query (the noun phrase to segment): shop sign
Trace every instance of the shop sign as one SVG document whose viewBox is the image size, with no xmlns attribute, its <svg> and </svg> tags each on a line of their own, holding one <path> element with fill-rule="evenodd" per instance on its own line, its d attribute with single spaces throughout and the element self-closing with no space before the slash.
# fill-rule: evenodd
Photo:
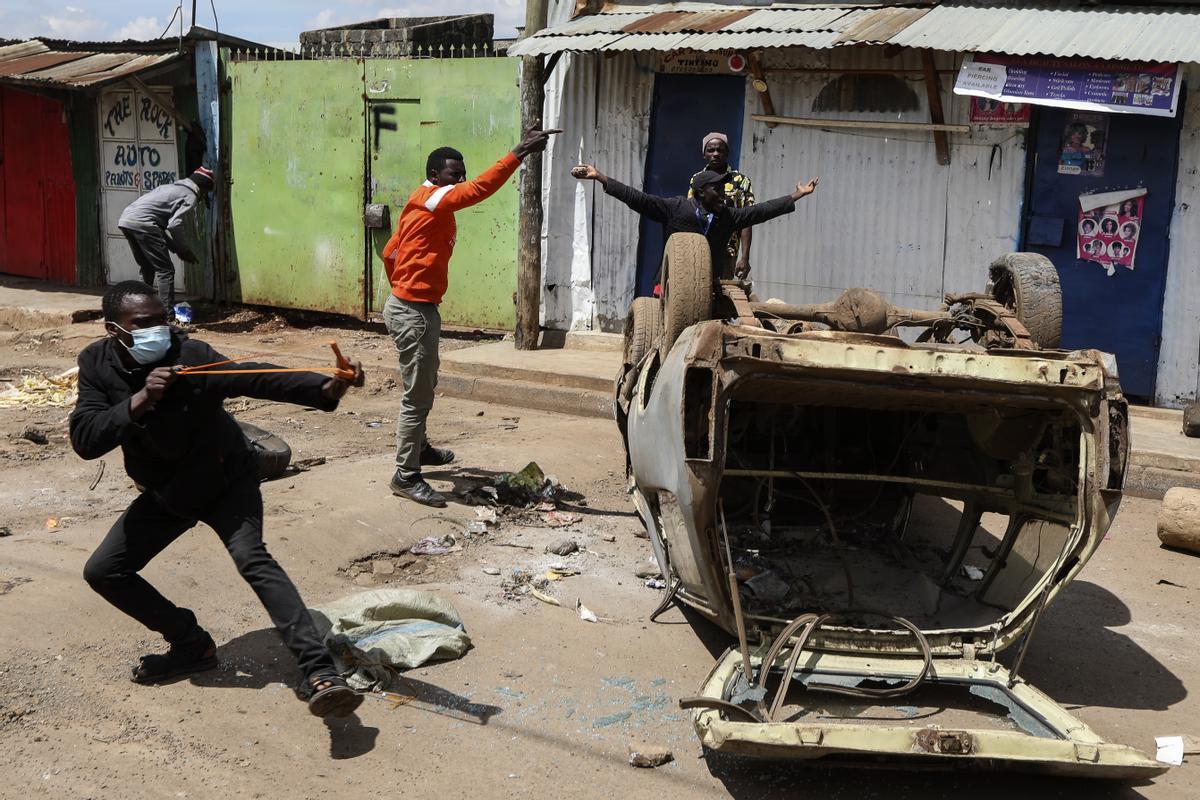
<svg viewBox="0 0 1200 800">
<path fill-rule="evenodd" d="M 1031 106 L 1024 103 L 1012 103 L 979 96 L 971 96 L 970 101 L 969 122 L 993 125 L 1029 125 L 1031 114 Z"/>
<path fill-rule="evenodd" d="M 956 94 L 1014 103 L 1027 103 L 1085 110 L 1173 117 L 1177 112 L 1181 81 L 1178 65 L 1086 59 L 1066 59 L 985 54 L 968 54 L 963 61 L 954 88 Z"/>
<path fill-rule="evenodd" d="M 671 51 L 661 54 L 659 72 L 671 74 L 738 74 L 746 69 L 746 58 L 738 53 L 718 52 Z"/>
</svg>

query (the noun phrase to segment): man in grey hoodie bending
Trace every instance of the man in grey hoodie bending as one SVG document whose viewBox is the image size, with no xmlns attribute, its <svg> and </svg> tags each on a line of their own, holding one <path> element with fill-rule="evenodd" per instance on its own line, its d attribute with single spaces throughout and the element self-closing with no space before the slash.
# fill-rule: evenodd
<svg viewBox="0 0 1200 800">
<path fill-rule="evenodd" d="M 175 269 L 169 254 L 174 251 L 183 260 L 193 262 L 198 260 L 189 245 L 189 234 L 184 226 L 200 195 L 211 191 L 214 186 L 213 173 L 205 167 L 200 167 L 187 178 L 163 185 L 141 196 L 125 208 L 118 222 L 118 226 L 128 241 L 144 282 L 155 286 L 169 317 L 174 317 L 174 281 Z"/>
</svg>

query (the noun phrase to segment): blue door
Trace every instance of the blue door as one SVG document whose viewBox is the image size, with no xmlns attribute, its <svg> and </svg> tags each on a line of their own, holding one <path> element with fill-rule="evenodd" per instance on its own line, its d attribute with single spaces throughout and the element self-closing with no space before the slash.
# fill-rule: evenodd
<svg viewBox="0 0 1200 800">
<path fill-rule="evenodd" d="M 1163 300 L 1169 249 L 1169 229 L 1174 201 L 1183 97 L 1175 119 L 1133 114 L 1083 115 L 1068 109 L 1035 107 L 1035 146 L 1022 249 L 1045 254 L 1057 267 L 1063 291 L 1063 348 L 1068 349 L 1095 348 L 1115 354 L 1124 392 L 1142 398 L 1153 398 L 1161 330 Z M 1146 188 L 1132 270 L 1118 264 L 1110 273 L 1096 262 L 1076 258 L 1081 194 L 1127 190 Z M 1088 148 L 1100 130 L 1102 148 Z M 1071 143 L 1072 136 L 1088 141 Z"/>
<path fill-rule="evenodd" d="M 722 76 L 658 74 L 655 81 L 643 191 L 660 196 L 686 195 L 691 176 L 704 168 L 701 137 L 710 132 L 723 132 L 729 137 L 730 165 L 737 167 L 740 152 L 746 79 L 739 76 Z M 664 247 L 663 230 L 660 224 L 642 219 L 639 236 L 636 296 L 648 296 L 652 294 Z"/>
</svg>

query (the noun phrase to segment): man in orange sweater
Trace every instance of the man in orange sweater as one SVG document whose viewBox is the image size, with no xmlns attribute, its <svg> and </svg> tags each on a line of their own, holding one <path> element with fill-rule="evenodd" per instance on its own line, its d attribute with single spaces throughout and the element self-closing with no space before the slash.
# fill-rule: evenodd
<svg viewBox="0 0 1200 800">
<path fill-rule="evenodd" d="M 384 320 L 397 349 L 404 391 L 398 416 L 396 470 L 390 484 L 393 493 L 425 505 L 443 508 L 447 500 L 422 478 L 421 465 L 441 466 L 454 460 L 452 451 L 431 446 L 425 436 L 426 420 L 433 403 L 439 364 L 440 315 L 437 310 L 448 285 L 448 269 L 457 236 L 454 212 L 479 203 L 499 190 L 515 172 L 525 156 L 545 150 L 549 135 L 559 131 L 534 129 L 526 133 L 519 144 L 475 180 L 467 182 L 463 154 L 451 147 L 438 148 L 429 155 L 426 166 L 427 180 L 408 198 L 394 233 L 381 252 L 392 289 L 384 309 Z"/>
</svg>

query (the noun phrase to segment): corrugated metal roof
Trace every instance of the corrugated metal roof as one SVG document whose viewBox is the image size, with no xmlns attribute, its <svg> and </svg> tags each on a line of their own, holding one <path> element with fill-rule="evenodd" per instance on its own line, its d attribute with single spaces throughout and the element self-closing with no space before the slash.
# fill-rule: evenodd
<svg viewBox="0 0 1200 800">
<path fill-rule="evenodd" d="M 928 47 L 943 50 L 969 52 L 996 52 L 1017 55 L 1044 55 L 1161 62 L 1200 62 L 1200 9 L 1175 7 L 1081 7 L 1062 4 L 1034 6 L 1027 4 L 985 7 L 977 4 L 947 3 L 933 8 L 929 13 L 892 37 L 890 43 L 911 47 Z"/>
<path fill-rule="evenodd" d="M 889 44 L 954 52 L 980 52 L 1165 62 L 1200 62 L 1200 8 L 1184 7 L 1108 6 L 1083 8 L 1068 2 L 998 4 L 990 0 L 929 5 L 850 6 L 833 4 L 800 8 L 765 8 L 750 6 L 700 6 L 690 3 L 658 5 L 634 11 L 630 6 L 580 18 L 542 31 L 511 46 L 508 55 L 541 55 L 561 51 L 611 50 L 626 51 L 713 50 L 802 46 L 819 49 L 862 44 Z"/>
<path fill-rule="evenodd" d="M 41 41 L 31 40 L 0 47 L 0 82 L 16 85 L 26 84 L 67 88 L 87 88 L 118 80 L 134 73 L 169 62 L 180 57 L 177 52 L 150 53 L 124 52 L 96 52 L 85 50 L 53 50 Z"/>
</svg>

